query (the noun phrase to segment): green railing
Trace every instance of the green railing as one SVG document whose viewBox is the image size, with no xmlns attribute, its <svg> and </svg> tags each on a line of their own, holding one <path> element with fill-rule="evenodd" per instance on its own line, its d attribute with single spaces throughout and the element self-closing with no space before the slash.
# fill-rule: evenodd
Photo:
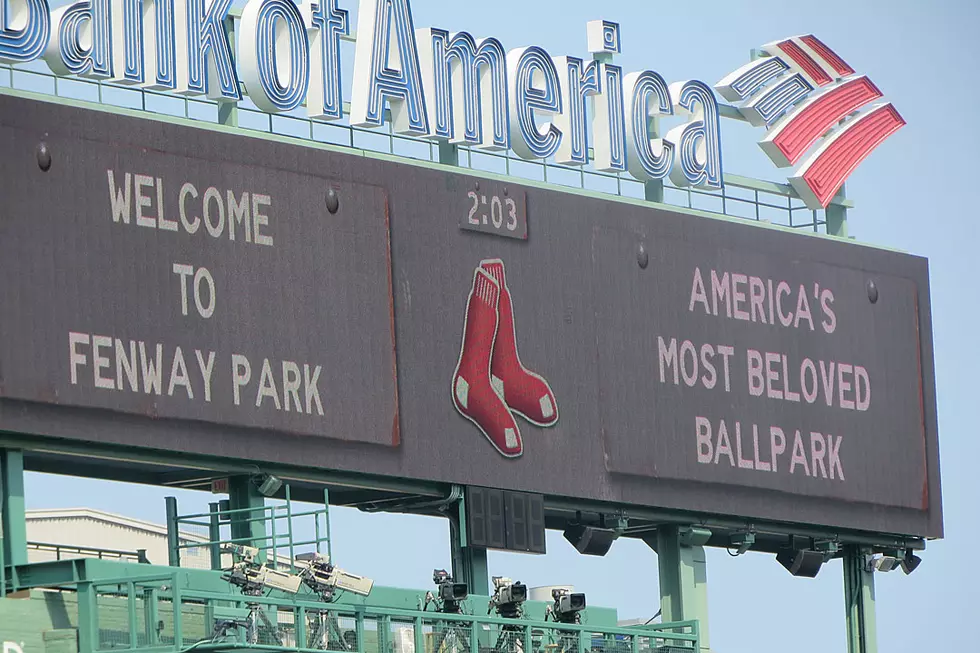
<svg viewBox="0 0 980 653">
<path fill-rule="evenodd" d="M 243 649 L 312 652 L 329 651 L 340 653 L 646 653 L 674 649 L 699 650 L 698 622 L 694 621 L 627 627 L 589 626 L 587 610 L 582 625 L 476 615 L 448 614 L 340 603 L 332 604 L 293 598 L 256 597 L 203 591 L 181 587 L 177 573 L 151 576 L 97 581 L 79 595 L 92 603 L 79 613 L 92 615 L 79 621 L 80 644 L 91 643 L 91 651 L 146 653 L 158 651 L 209 651 Z"/>
<path fill-rule="evenodd" d="M 221 105 L 205 98 L 191 98 L 158 91 L 129 87 L 93 79 L 57 77 L 41 61 L 28 64 L 0 65 L 0 86 L 210 123 L 229 122 L 226 117 L 233 111 L 235 117 L 229 121 L 238 128 L 345 147 L 359 151 L 384 153 L 402 157 L 437 162 L 441 160 L 439 144 L 412 136 L 395 133 L 389 119 L 384 129 L 369 129 L 350 126 L 348 118 L 350 104 L 344 103 L 344 119 L 328 122 L 309 119 L 302 108 L 284 114 L 271 114 L 260 111 L 247 97 L 235 105 Z M 764 181 L 738 175 L 724 174 L 725 185 L 719 192 L 677 187 L 667 181 L 653 193 L 656 199 L 665 203 L 732 217 L 772 223 L 815 232 L 842 231 L 835 217 L 833 229 L 829 229 L 827 211 L 808 210 L 790 184 Z M 549 160 L 524 160 L 510 151 L 489 151 L 459 146 L 453 162 L 463 168 L 540 181 L 594 192 L 638 199 L 651 199 L 647 186 L 627 174 L 598 171 L 591 166 L 564 166 Z M 722 117 L 736 121 L 744 120 L 734 107 L 723 105 Z M 830 205 L 839 211 L 852 205 L 839 196 Z"/>
<path fill-rule="evenodd" d="M 173 567 L 181 567 L 181 552 L 187 549 L 207 548 L 210 552 L 210 567 L 215 570 L 222 569 L 222 555 L 228 556 L 230 545 L 248 545 L 259 549 L 262 559 L 273 567 L 295 571 L 294 561 L 297 554 L 312 551 L 330 555 L 329 496 L 325 489 L 323 507 L 307 510 L 293 511 L 290 489 L 287 483 L 284 503 L 236 509 L 221 509 L 217 503 L 212 503 L 208 513 L 178 515 L 176 499 L 167 498 L 167 521 L 169 556 L 168 564 Z M 191 541 L 181 534 L 197 528 L 204 539 L 200 541 Z M 235 536 L 235 525 L 241 530 L 248 531 L 247 535 Z M 302 538 L 297 535 L 297 530 L 310 533 L 312 537 Z"/>
<path fill-rule="evenodd" d="M 92 558 L 127 561 L 149 564 L 146 553 L 146 549 L 138 549 L 134 551 L 128 551 L 77 545 L 28 541 L 27 546 L 28 551 L 35 551 L 45 554 L 51 554 L 55 560 L 82 558 Z"/>
</svg>

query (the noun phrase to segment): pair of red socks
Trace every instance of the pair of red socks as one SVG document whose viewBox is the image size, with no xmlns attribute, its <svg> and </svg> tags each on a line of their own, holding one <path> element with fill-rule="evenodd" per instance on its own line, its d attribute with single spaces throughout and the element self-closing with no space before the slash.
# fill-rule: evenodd
<svg viewBox="0 0 980 653">
<path fill-rule="evenodd" d="M 540 427 L 554 426 L 558 419 L 558 409 L 554 394 L 547 382 L 539 375 L 525 368 L 518 355 L 512 302 L 505 278 L 504 263 L 498 259 L 483 260 L 475 272 L 467 304 L 461 351 L 452 384 L 453 401 L 458 411 L 478 428 L 501 454 L 510 458 L 522 455 L 523 445 L 515 414 Z"/>
</svg>

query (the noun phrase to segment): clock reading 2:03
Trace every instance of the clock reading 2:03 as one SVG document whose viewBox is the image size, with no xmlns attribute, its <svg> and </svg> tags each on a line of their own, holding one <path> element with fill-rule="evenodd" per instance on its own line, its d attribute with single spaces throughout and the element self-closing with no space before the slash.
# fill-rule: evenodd
<svg viewBox="0 0 980 653">
<path fill-rule="evenodd" d="M 464 206 L 460 207 L 459 226 L 463 229 L 523 240 L 527 239 L 526 193 L 522 190 L 508 187 L 498 183 L 480 181 L 469 188 L 464 195 Z"/>
</svg>

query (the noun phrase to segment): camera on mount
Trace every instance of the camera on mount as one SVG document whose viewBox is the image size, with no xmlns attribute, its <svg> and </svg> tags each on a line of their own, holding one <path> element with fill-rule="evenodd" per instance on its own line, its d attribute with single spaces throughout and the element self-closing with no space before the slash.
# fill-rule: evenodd
<svg viewBox="0 0 980 653">
<path fill-rule="evenodd" d="M 581 613 L 586 607 L 586 599 L 584 593 L 574 593 L 562 588 L 557 588 L 552 590 L 552 595 L 554 602 L 550 608 L 550 612 L 556 622 L 569 624 L 576 623 L 580 623 Z"/>
<path fill-rule="evenodd" d="M 460 583 L 454 582 L 453 576 L 443 569 L 435 569 L 433 572 L 433 581 L 437 588 L 437 597 L 433 597 L 441 604 L 440 611 L 446 613 L 460 613 L 461 609 L 460 602 L 464 600 L 468 597 L 468 587 L 466 583 Z"/>
<path fill-rule="evenodd" d="M 527 599 L 527 586 L 520 582 L 515 582 L 505 577 L 492 577 L 495 590 L 490 602 L 490 609 L 495 609 L 500 616 L 506 618 L 520 618 L 523 613 L 523 604 Z"/>
</svg>

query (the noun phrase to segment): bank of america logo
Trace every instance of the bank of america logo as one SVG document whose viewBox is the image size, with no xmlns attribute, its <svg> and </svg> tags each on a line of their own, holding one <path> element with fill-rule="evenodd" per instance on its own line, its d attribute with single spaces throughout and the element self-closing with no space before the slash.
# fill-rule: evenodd
<svg viewBox="0 0 980 653">
<path fill-rule="evenodd" d="M 859 74 L 831 49 L 813 35 L 805 35 L 770 43 L 762 47 L 763 56 L 734 71 L 716 84 L 715 88 L 724 98 L 735 104 L 744 117 L 753 125 L 768 127 L 760 146 L 777 167 L 799 166 L 789 181 L 808 207 L 814 209 L 825 208 L 854 169 L 882 142 L 906 123 L 891 103 L 875 103 L 883 94 L 868 77 Z"/>
</svg>

